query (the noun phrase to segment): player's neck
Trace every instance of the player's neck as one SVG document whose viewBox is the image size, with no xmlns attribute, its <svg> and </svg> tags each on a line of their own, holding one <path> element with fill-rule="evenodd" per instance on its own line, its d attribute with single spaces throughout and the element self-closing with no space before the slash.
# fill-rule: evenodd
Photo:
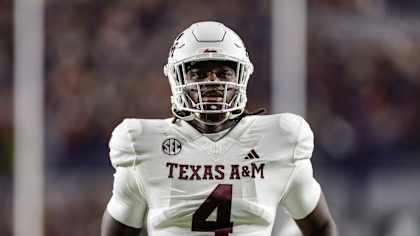
<svg viewBox="0 0 420 236">
<path fill-rule="evenodd" d="M 209 125 L 202 122 L 195 120 L 191 120 L 193 121 L 189 121 L 189 124 L 195 128 L 197 130 L 202 133 L 217 133 L 222 131 L 228 129 L 232 128 L 236 123 L 236 122 L 232 120 L 228 120 L 221 124 L 217 125 Z"/>
</svg>

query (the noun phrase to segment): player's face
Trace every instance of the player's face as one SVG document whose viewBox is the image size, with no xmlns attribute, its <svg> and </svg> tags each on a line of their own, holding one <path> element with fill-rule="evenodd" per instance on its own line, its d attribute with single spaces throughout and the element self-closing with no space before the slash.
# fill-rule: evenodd
<svg viewBox="0 0 420 236">
<path fill-rule="evenodd" d="M 224 61 L 203 61 L 201 62 L 196 62 L 188 66 L 187 70 L 186 79 L 186 84 L 201 82 L 237 82 L 237 77 L 235 71 L 235 63 L 232 63 Z M 187 94 L 196 104 L 200 102 L 200 92 L 202 101 L 210 110 L 221 109 L 222 103 L 224 102 L 228 104 L 231 102 L 236 92 L 233 86 L 229 86 L 228 84 L 220 83 L 213 84 L 204 84 L 197 87 L 197 85 L 189 87 L 187 87 Z M 226 99 L 225 96 L 225 90 L 226 92 Z"/>
</svg>

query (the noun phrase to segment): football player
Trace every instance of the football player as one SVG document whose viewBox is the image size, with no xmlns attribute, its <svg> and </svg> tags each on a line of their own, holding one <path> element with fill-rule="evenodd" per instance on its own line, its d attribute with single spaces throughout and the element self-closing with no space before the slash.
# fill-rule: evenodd
<svg viewBox="0 0 420 236">
<path fill-rule="evenodd" d="M 245 109 L 247 100 L 246 89 L 253 67 L 243 42 L 235 32 L 218 22 L 200 22 L 192 25 L 177 37 L 171 48 L 164 72 L 169 81 L 172 93 L 171 102 L 174 119 L 126 119 L 114 129 L 109 145 L 111 163 L 115 169 L 113 191 L 102 220 L 101 236 L 137 235 L 146 228 L 149 236 L 184 236 L 188 235 L 229 236 L 271 236 L 277 208 L 282 207 L 292 216 L 304 235 L 337 235 L 336 228 L 319 185 L 313 176 L 310 158 L 313 150 L 313 134 L 307 122 L 299 116 L 292 114 L 261 115 L 248 113 Z"/>
</svg>

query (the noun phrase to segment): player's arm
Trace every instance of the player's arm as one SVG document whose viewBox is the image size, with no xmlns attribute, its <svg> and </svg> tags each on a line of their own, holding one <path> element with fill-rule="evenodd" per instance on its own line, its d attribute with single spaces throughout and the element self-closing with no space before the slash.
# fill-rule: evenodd
<svg viewBox="0 0 420 236">
<path fill-rule="evenodd" d="M 147 206 L 146 201 L 140 193 L 136 185 L 136 182 L 133 175 L 133 170 L 129 167 L 117 167 L 114 175 L 113 194 L 107 206 L 102 219 L 101 230 L 101 236 L 120 236 L 129 235 L 138 236 L 141 230 Z"/>
<path fill-rule="evenodd" d="M 134 164 L 137 157 L 136 152 L 133 148 L 132 139 L 128 132 L 135 123 L 133 120 L 125 120 L 121 124 L 114 129 L 109 145 L 110 149 L 110 159 L 112 164 L 115 169 L 112 196 L 108 203 L 102 219 L 101 230 L 101 236 L 138 236 L 142 228 L 147 209 L 147 202 L 142 191 L 140 189 L 140 181 L 137 176 L 137 171 Z M 138 130 L 132 129 L 132 133 Z"/>
<path fill-rule="evenodd" d="M 334 221 L 329 211 L 329 208 L 322 192 L 316 207 L 309 215 L 302 219 L 295 220 L 298 226 L 305 236 L 308 235 L 324 235 L 333 236 L 338 235 L 337 229 Z"/>
<path fill-rule="evenodd" d="M 336 226 L 328 208 L 326 201 L 320 186 L 313 176 L 313 171 L 311 162 L 311 158 L 314 146 L 314 138 L 313 133 L 309 125 L 302 117 L 293 116 L 288 116 L 291 125 L 297 121 L 299 122 L 297 134 L 296 145 L 294 149 L 294 162 L 295 168 L 289 183 L 288 189 L 282 199 L 282 203 L 293 218 L 302 232 L 306 236 L 334 236 L 338 235 Z"/>
<path fill-rule="evenodd" d="M 334 236 L 338 235 L 335 223 L 331 215 L 325 198 L 317 181 L 313 178 L 312 171 L 312 166 L 309 159 L 302 160 L 298 161 L 297 160 L 295 172 L 287 193 L 281 201 L 295 221 L 302 232 L 306 236 Z"/>
<path fill-rule="evenodd" d="M 116 220 L 109 214 L 107 210 L 106 209 L 103 215 L 101 227 L 101 236 L 137 236 L 141 233 L 141 228 L 134 228 L 123 224 Z"/>
</svg>

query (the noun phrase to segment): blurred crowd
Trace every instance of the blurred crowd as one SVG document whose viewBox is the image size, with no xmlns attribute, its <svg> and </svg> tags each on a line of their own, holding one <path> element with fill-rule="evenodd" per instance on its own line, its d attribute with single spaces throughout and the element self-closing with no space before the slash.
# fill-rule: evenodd
<svg viewBox="0 0 420 236">
<path fill-rule="evenodd" d="M 253 54 L 257 69 L 257 77 L 262 78 L 256 86 L 252 86 L 251 93 L 258 99 L 250 99 L 252 103 L 261 106 L 269 103 L 269 94 L 262 92 L 269 90 L 269 72 L 263 63 L 268 64 L 269 37 L 262 38 L 251 31 L 256 28 L 269 22 L 269 16 L 265 14 L 266 6 L 249 1 L 245 4 L 237 0 L 234 8 L 225 7 L 222 1 L 215 1 L 210 7 L 196 1 L 169 2 L 154 1 L 126 1 L 115 3 L 111 1 L 80 1 L 65 3 L 58 1 L 50 1 L 47 10 L 47 105 L 46 103 L 48 131 L 47 139 L 50 164 L 58 167 L 82 164 L 88 162 L 104 164 L 104 160 L 97 157 L 107 155 L 105 147 L 113 128 L 125 117 L 161 118 L 170 116 L 169 85 L 163 74 L 163 66 L 166 62 L 170 46 L 178 33 L 195 21 L 206 19 L 222 20 L 229 25 L 235 25 L 252 44 L 254 52 L 266 52 L 262 54 Z M 251 16 L 242 14 L 250 11 Z M 267 32 L 270 27 L 263 27 Z"/>
<path fill-rule="evenodd" d="M 214 20 L 223 22 L 237 31 L 245 41 L 256 69 L 248 89 L 250 110 L 262 107 L 270 108 L 270 80 L 271 76 L 270 45 L 271 10 L 269 1 L 229 1 L 215 0 L 208 2 L 190 0 L 176 1 L 150 0 L 97 1 L 81 0 L 68 1 L 48 0 L 46 11 L 46 55 L 45 70 L 46 104 L 47 198 L 46 235 L 98 235 L 100 217 L 110 194 L 112 179 L 112 169 L 107 158 L 107 145 L 112 129 L 125 117 L 158 118 L 170 117 L 169 86 L 162 72 L 170 46 L 177 33 L 195 21 Z M 420 17 L 412 9 L 420 9 L 419 5 L 412 1 L 336 0 L 320 0 L 309 3 L 308 30 L 308 119 L 315 133 L 316 147 L 314 161 L 315 169 L 323 171 L 319 176 L 331 198 L 332 206 L 344 231 L 342 235 L 379 235 L 383 236 L 416 235 L 416 227 L 404 227 L 407 221 L 400 220 L 412 216 L 413 225 L 419 225 L 420 202 L 414 201 L 419 210 L 401 212 L 395 207 L 388 207 L 386 211 L 365 215 L 363 211 L 373 202 L 386 197 L 390 202 L 401 199 L 400 195 L 381 196 L 382 187 L 372 190 L 371 186 L 382 186 L 380 177 L 373 179 L 371 175 L 391 168 L 403 174 L 406 166 L 413 168 L 420 166 L 420 132 L 419 112 L 420 102 Z M 6 201 L 0 201 L 0 235 L 11 236 L 10 220 L 11 182 L 7 180 L 11 177 L 13 116 L 13 54 L 12 1 L 0 1 L 0 197 Z M 401 183 L 411 177 L 400 174 Z"/>
<path fill-rule="evenodd" d="M 392 163 L 406 161 L 418 161 L 416 157 L 420 150 L 418 146 L 420 139 L 420 135 L 417 131 L 420 127 L 420 111 L 415 108 L 420 108 L 420 27 L 420 18 L 373 18 L 362 16 L 323 12 L 310 16 L 309 51 L 308 91 L 309 103 L 308 108 L 310 120 L 318 137 L 318 141 L 326 153 L 340 162 L 356 162 L 365 161 L 373 164 Z"/>
</svg>

